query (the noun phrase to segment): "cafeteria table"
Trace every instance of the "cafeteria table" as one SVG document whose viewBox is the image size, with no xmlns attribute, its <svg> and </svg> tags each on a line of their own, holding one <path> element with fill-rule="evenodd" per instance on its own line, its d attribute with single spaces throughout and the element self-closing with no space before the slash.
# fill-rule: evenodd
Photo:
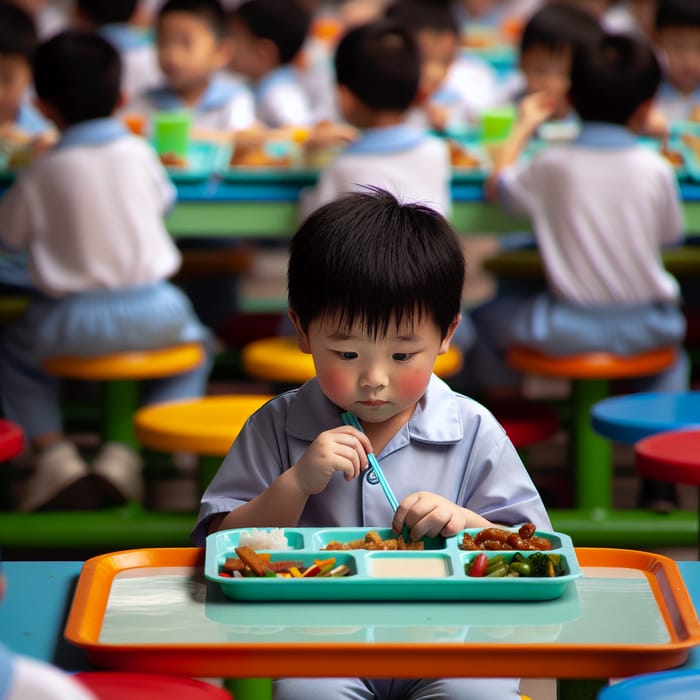
<svg viewBox="0 0 700 700">
<path fill-rule="evenodd" d="M 4 562 L 3 570 L 8 580 L 7 595 L 0 607 L 0 639 L 14 651 L 57 664 L 68 670 L 88 670 L 95 664 L 117 670 L 165 672 L 204 677 L 239 675 L 346 675 L 349 669 L 363 675 L 415 673 L 438 675 L 504 675 L 505 668 L 518 677 L 558 677 L 558 698 L 593 698 L 606 679 L 679 666 L 700 667 L 700 628 L 693 606 L 700 609 L 700 562 L 674 562 L 658 555 L 630 550 L 580 549 L 576 551 L 584 573 L 558 600 L 546 601 L 481 603 L 474 601 L 420 602 L 240 602 L 225 597 L 217 586 L 202 577 L 202 549 L 141 549 L 102 555 L 86 562 Z"/>
</svg>

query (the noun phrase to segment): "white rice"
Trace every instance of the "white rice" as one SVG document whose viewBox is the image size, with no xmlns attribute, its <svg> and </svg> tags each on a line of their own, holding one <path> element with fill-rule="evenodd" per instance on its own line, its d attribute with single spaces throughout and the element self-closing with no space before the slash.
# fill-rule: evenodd
<svg viewBox="0 0 700 700">
<path fill-rule="evenodd" d="M 239 546 L 247 546 L 255 550 L 285 550 L 289 549 L 288 542 L 283 529 L 277 528 L 269 530 L 260 530 L 253 528 L 249 531 L 241 532 L 239 538 Z"/>
</svg>

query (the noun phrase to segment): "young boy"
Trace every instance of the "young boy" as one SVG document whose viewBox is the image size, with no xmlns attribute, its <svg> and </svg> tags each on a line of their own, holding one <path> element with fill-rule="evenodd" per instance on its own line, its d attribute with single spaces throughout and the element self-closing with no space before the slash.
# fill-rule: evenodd
<svg viewBox="0 0 700 700">
<path fill-rule="evenodd" d="M 138 0 L 77 0 L 77 12 L 81 23 L 87 28 L 96 30 L 116 47 L 120 54 L 123 66 L 122 87 L 126 99 L 130 99 L 162 83 L 162 76 L 159 69 L 154 45 L 146 33 L 137 29 L 131 22 L 137 12 Z"/>
<path fill-rule="evenodd" d="M 668 122 L 696 120 L 700 117 L 700 4 L 694 0 L 659 0 L 655 22 L 656 44 L 665 56 L 664 77 L 657 98 L 657 106 Z"/>
<path fill-rule="evenodd" d="M 35 469 L 19 507 L 23 512 L 52 507 L 88 507 L 100 504 L 81 498 L 98 496 L 88 476 L 88 466 L 62 430 L 59 382 L 45 373 L 41 362 L 48 356 L 65 354 L 84 355 L 162 347 L 209 339 L 183 294 L 166 281 L 178 268 L 181 259 L 164 225 L 163 216 L 174 200 L 174 189 L 151 148 L 112 118 L 120 96 L 120 58 L 112 45 L 94 33 L 74 30 L 59 34 L 38 47 L 33 66 L 39 107 L 61 130 L 62 136 L 55 149 L 28 165 L 0 201 L 0 239 L 6 247 L 28 251 L 34 284 L 40 292 L 22 317 L 5 329 L 0 346 L 0 395 L 5 416 L 21 425 L 36 454 Z M 126 446 L 110 442 L 100 449 L 92 468 L 109 498 L 139 500 L 143 489 L 140 458 Z M 194 371 L 147 384 L 146 403 L 199 395 L 204 391 L 208 370 L 206 363 Z"/>
<path fill-rule="evenodd" d="M 459 26 L 448 4 L 431 0 L 396 0 L 387 8 L 386 17 L 399 22 L 413 34 L 420 48 L 422 68 L 418 99 L 409 116 L 411 123 L 440 131 L 449 127 L 478 122 L 481 111 L 493 105 L 498 97 L 496 72 L 479 58 L 460 53 L 460 31 Z"/>
<path fill-rule="evenodd" d="M 143 114 L 149 119 L 155 112 L 184 110 L 192 113 L 193 136 L 197 131 L 226 133 L 251 127 L 255 121 L 253 95 L 247 87 L 223 73 L 231 57 L 232 46 L 225 34 L 225 14 L 219 0 L 168 0 L 160 7 L 156 22 L 156 38 L 158 62 L 166 83 L 141 95 L 126 107 L 126 112 Z"/>
<path fill-rule="evenodd" d="M 413 541 L 428 535 L 455 536 L 462 528 L 531 521 L 543 529 L 551 526 L 542 502 L 504 429 L 484 407 L 452 390 L 431 372 L 437 355 L 447 351 L 459 317 L 465 263 L 458 238 L 446 220 L 435 211 L 417 204 L 402 204 L 387 192 L 379 190 L 349 194 L 319 209 L 306 220 L 292 240 L 288 271 L 289 313 L 297 332 L 300 349 L 313 355 L 318 376 L 296 390 L 277 396 L 250 418 L 203 497 L 193 541 L 202 546 L 207 533 L 221 529 L 254 526 L 296 527 L 355 526 L 409 528 Z M 517 680 L 483 679 L 385 680 L 343 679 L 282 679 L 275 681 L 275 698 L 398 697 L 424 697 L 469 700 L 519 698 Z M 395 513 L 376 482 L 367 472 L 367 454 L 374 451 L 400 503 Z M 364 432 L 342 424 L 341 413 L 348 410 L 358 416 Z"/>
<path fill-rule="evenodd" d="M 537 92 L 524 100 L 514 129 L 496 161 L 489 188 L 511 212 L 531 217 L 547 280 L 547 292 L 528 298 L 496 298 L 474 313 L 477 339 L 474 350 L 474 375 L 486 386 L 520 380 L 504 363 L 505 352 L 511 345 L 527 345 L 555 355 L 600 350 L 626 355 L 671 345 L 678 349 L 678 361 L 670 370 L 637 383 L 638 389 L 676 391 L 688 389 L 688 366 L 682 348 L 685 323 L 680 307 L 678 282 L 663 267 L 660 248 L 677 241 L 682 235 L 681 211 L 675 176 L 669 163 L 656 152 L 637 143 L 635 133 L 644 128 L 662 72 L 647 40 L 623 35 L 602 35 L 598 43 L 575 52 L 569 96 L 584 126 L 574 143 L 550 146 L 525 163 L 517 160 L 535 130 L 557 107 L 549 94 Z"/>
<path fill-rule="evenodd" d="M 228 30 L 236 47 L 230 64 L 230 69 L 253 81 L 255 92 L 255 108 L 258 121 L 270 128 L 305 126 L 312 126 L 314 110 L 294 63 L 306 40 L 312 22 L 312 13 L 307 10 L 296 0 L 247 0 L 230 17 Z"/>
<path fill-rule="evenodd" d="M 450 165 L 448 149 L 443 141 L 405 123 L 406 115 L 417 95 L 420 76 L 420 56 L 418 47 L 412 35 L 398 23 L 386 19 L 352 28 L 341 40 L 336 51 L 335 64 L 339 106 L 343 117 L 352 125 L 362 130 L 362 134 L 322 171 L 316 186 L 302 193 L 300 208 L 302 217 L 344 193 L 356 190 L 364 185 L 379 186 L 392 192 L 404 201 L 421 201 L 446 215 L 450 207 Z"/>
</svg>

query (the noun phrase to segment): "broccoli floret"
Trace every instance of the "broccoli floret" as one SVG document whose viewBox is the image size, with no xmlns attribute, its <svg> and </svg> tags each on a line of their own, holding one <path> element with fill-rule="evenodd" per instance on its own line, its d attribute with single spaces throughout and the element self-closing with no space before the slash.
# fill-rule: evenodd
<svg viewBox="0 0 700 700">
<path fill-rule="evenodd" d="M 555 577 L 554 563 L 546 553 L 538 551 L 528 556 L 528 561 L 531 566 L 531 577 Z"/>
</svg>

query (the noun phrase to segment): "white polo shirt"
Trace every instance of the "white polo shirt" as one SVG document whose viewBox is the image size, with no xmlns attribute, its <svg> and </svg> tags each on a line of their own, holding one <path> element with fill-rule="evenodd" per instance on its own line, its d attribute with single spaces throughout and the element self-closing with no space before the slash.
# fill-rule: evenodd
<svg viewBox="0 0 700 700">
<path fill-rule="evenodd" d="M 675 302 L 679 296 L 678 282 L 664 268 L 661 257 L 662 246 L 679 241 L 682 234 L 682 217 L 676 177 L 669 163 L 650 148 L 638 144 L 634 135 L 624 128 L 608 124 L 584 123 L 578 138 L 569 144 L 547 146 L 529 161 L 518 163 L 503 171 L 499 183 L 499 193 L 504 204 L 514 213 L 531 219 L 551 291 L 560 299 L 582 305 L 633 304 L 655 302 Z"/>
<path fill-rule="evenodd" d="M 175 190 L 153 150 L 139 138 L 131 136 L 117 120 L 103 119 L 83 123 L 67 129 L 55 148 L 26 167 L 0 201 L 0 242 L 12 249 L 29 251 L 31 278 L 38 288 L 49 296 L 58 297 L 87 290 L 121 288 L 153 283 L 170 277 L 179 267 L 180 255 L 164 224 L 164 216 L 175 200 Z"/>
</svg>

